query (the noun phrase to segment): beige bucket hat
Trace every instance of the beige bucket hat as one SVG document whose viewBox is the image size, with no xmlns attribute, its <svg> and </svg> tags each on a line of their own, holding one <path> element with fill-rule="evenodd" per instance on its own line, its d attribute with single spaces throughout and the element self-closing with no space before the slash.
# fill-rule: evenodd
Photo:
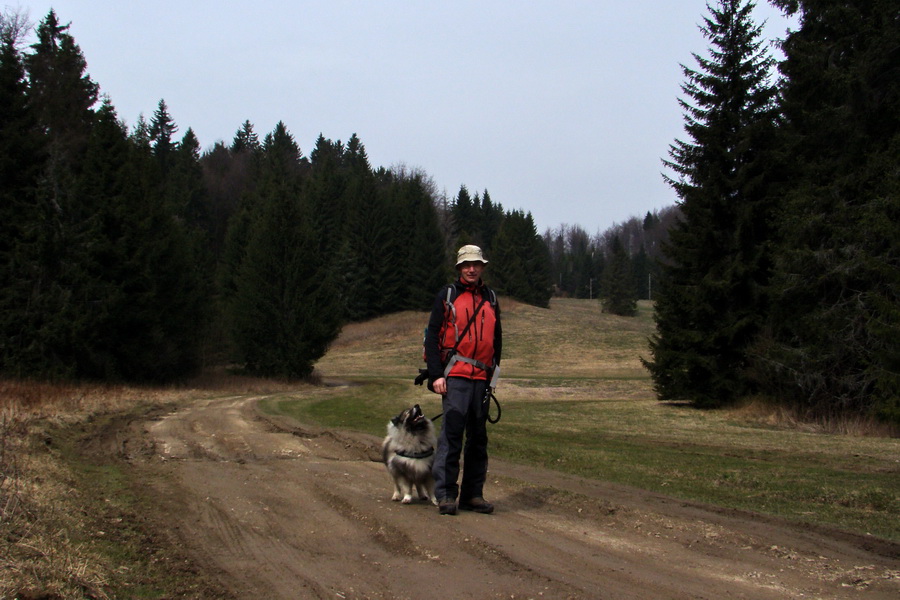
<svg viewBox="0 0 900 600">
<path fill-rule="evenodd" d="M 456 265 L 457 267 L 464 262 L 480 262 L 487 265 L 488 261 L 483 256 L 481 248 L 475 245 L 465 245 L 460 248 L 458 252 Z"/>
</svg>

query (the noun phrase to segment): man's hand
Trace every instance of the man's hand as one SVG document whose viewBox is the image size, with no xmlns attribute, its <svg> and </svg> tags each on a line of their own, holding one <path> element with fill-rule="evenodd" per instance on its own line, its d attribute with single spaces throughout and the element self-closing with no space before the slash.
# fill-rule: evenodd
<svg viewBox="0 0 900 600">
<path fill-rule="evenodd" d="M 445 378 L 441 377 L 441 378 L 435 380 L 432 386 L 435 393 L 437 393 L 442 395 L 446 394 L 447 390 L 447 383 Z"/>
</svg>

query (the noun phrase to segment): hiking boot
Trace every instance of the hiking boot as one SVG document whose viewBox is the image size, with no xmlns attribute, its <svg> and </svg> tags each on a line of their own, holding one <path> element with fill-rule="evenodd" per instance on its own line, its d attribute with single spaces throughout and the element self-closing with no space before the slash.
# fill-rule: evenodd
<svg viewBox="0 0 900 600">
<path fill-rule="evenodd" d="M 477 497 L 459 503 L 459 509 L 462 510 L 471 511 L 483 514 L 491 514 L 494 509 L 494 505 L 486 501 L 482 497 Z"/>
<path fill-rule="evenodd" d="M 457 505 L 455 500 L 449 499 L 441 499 L 438 504 L 439 512 L 440 515 L 457 515 Z"/>
</svg>

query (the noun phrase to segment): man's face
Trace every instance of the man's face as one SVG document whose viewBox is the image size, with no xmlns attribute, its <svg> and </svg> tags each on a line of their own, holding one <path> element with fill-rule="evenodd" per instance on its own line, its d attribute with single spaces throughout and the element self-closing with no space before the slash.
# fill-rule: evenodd
<svg viewBox="0 0 900 600">
<path fill-rule="evenodd" d="M 467 261 L 459 265 L 460 276 L 463 281 L 470 284 L 474 284 L 478 282 L 484 269 L 484 264 L 477 261 Z"/>
</svg>

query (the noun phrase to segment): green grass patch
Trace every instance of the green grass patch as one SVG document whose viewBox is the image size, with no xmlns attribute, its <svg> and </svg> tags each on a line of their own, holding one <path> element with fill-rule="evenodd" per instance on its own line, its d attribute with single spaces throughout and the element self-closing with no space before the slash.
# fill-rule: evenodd
<svg viewBox="0 0 900 600">
<path fill-rule="evenodd" d="M 302 422 L 328 427 L 350 429 L 376 435 L 383 435 L 389 419 L 411 405 L 418 402 L 428 417 L 441 413 L 439 398 L 430 393 L 431 398 L 422 398 L 422 388 L 409 389 L 414 387 L 411 382 L 367 379 L 361 378 L 339 387 L 321 390 L 317 393 L 271 397 L 261 401 L 260 409 L 270 414 L 286 416 Z"/>
</svg>

